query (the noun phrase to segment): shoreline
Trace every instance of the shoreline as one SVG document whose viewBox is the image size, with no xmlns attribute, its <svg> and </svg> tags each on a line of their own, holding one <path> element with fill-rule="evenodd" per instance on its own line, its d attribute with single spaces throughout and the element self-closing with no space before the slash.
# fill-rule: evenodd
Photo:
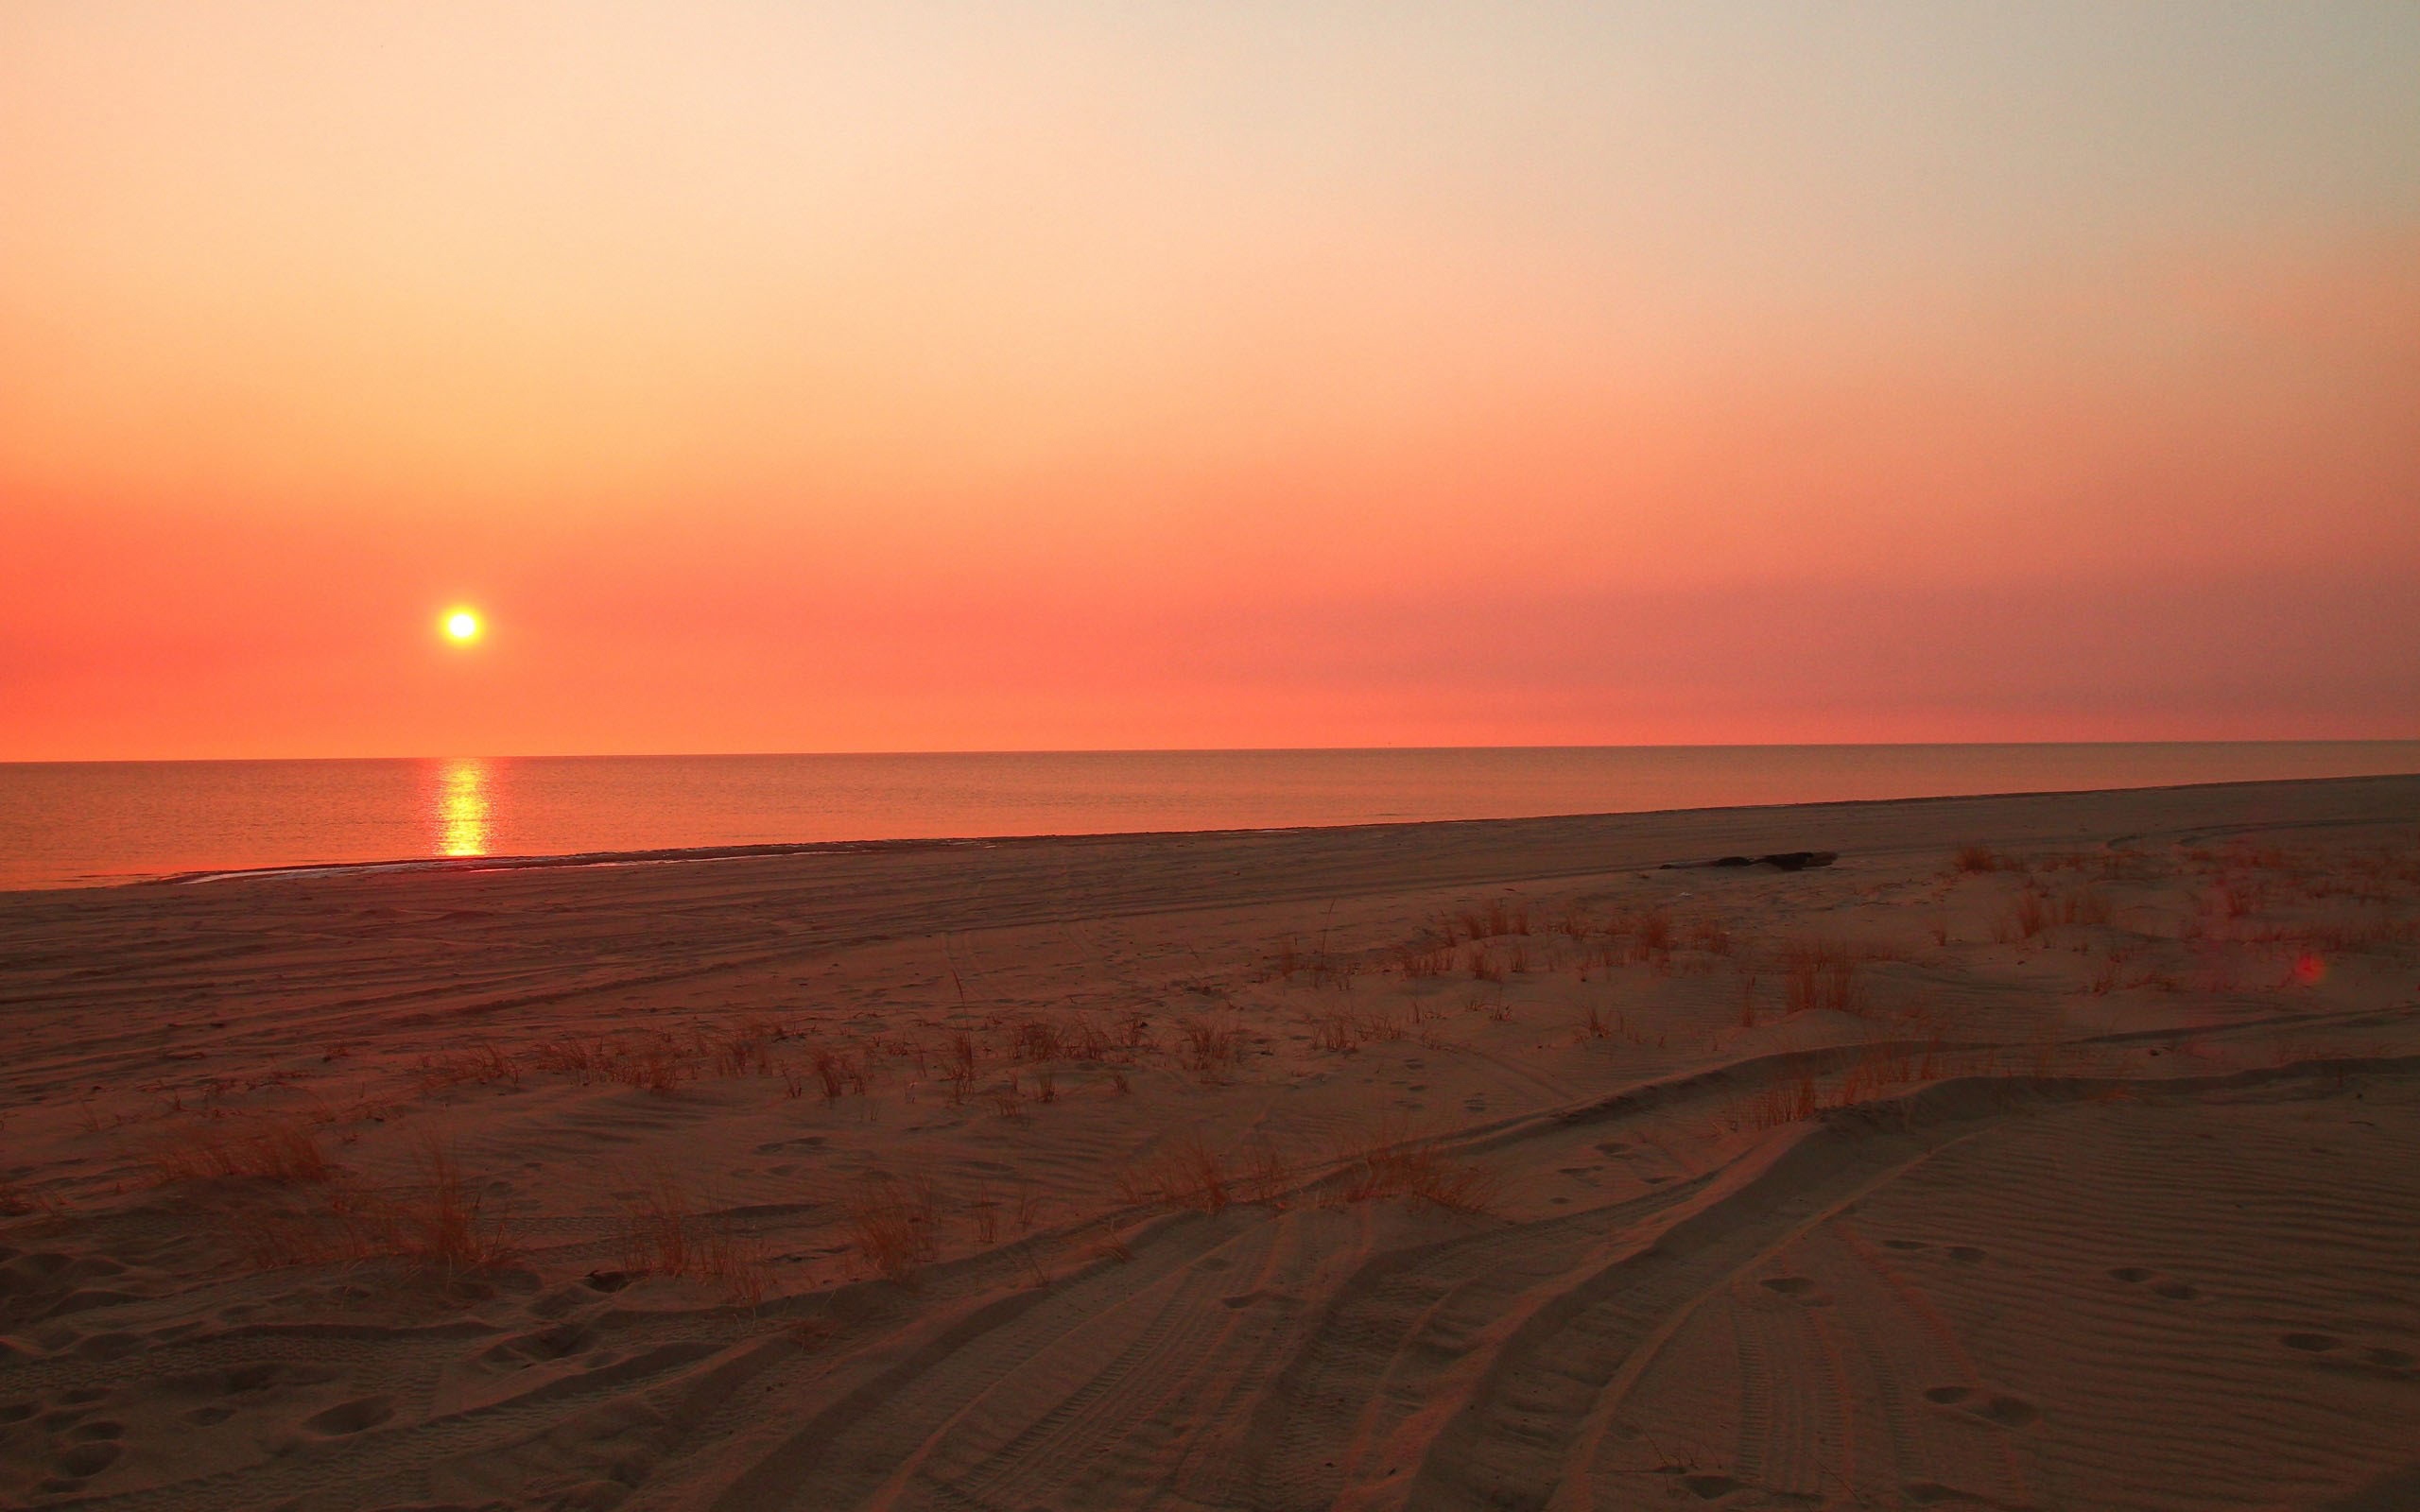
<svg viewBox="0 0 2420 1512">
<path fill-rule="evenodd" d="M 2260 779 L 2092 788 L 2056 788 L 1957 794 L 1474 817 L 1173 830 L 1090 831 L 978 835 L 890 837 L 482 856 L 400 857 L 352 862 L 292 862 L 243 868 L 193 869 L 153 876 L 13 890 L 30 892 L 200 885 L 232 882 L 395 873 L 495 872 L 666 866 L 823 855 L 981 849 L 1019 846 L 1417 831 L 1463 826 L 1578 823 L 1712 815 L 1885 808 L 1896 806 L 2300 787 L 2405 781 L 2420 777 L 2418 771 L 2329 777 Z"/>
</svg>

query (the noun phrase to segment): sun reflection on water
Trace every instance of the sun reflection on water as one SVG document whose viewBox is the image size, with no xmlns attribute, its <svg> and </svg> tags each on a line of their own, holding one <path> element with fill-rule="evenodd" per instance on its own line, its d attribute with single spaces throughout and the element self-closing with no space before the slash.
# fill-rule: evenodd
<svg viewBox="0 0 2420 1512">
<path fill-rule="evenodd" d="M 437 811 L 440 853 L 449 856 L 480 856 L 487 853 L 489 809 L 487 764 L 475 758 L 448 760 L 441 769 Z"/>
</svg>

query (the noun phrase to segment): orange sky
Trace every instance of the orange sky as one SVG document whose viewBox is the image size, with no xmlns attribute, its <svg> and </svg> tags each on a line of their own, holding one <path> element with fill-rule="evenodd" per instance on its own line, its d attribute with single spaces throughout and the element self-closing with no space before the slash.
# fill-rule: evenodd
<svg viewBox="0 0 2420 1512">
<path fill-rule="evenodd" d="M 407 753 L 1951 739 L 2420 736 L 2420 11 L 2409 7 L 913 6 L 111 5 L 80 0 L 0 12 L 0 759 Z M 476 648 L 441 645 L 436 616 L 463 601 L 491 622 Z"/>
</svg>

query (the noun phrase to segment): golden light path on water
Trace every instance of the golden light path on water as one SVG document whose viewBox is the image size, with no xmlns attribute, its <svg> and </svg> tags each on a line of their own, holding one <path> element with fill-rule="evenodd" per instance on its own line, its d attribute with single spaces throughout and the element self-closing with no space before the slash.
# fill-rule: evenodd
<svg viewBox="0 0 2420 1512">
<path fill-rule="evenodd" d="M 489 811 L 487 764 L 475 758 L 448 759 L 441 767 L 437 812 L 440 853 L 449 856 L 478 856 L 487 853 Z"/>
</svg>

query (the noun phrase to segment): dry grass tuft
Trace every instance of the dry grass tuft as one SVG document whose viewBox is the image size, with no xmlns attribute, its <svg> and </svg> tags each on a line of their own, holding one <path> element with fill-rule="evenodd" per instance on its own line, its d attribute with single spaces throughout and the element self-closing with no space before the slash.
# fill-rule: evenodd
<svg viewBox="0 0 2420 1512">
<path fill-rule="evenodd" d="M 1179 1027 L 1184 1040 L 1184 1053 L 1187 1067 L 1204 1080 L 1215 1079 L 1239 1058 L 1243 1042 L 1243 1031 L 1233 1019 L 1224 1017 L 1182 1018 Z"/>
<path fill-rule="evenodd" d="M 1499 898 L 1492 901 L 1483 907 L 1462 910 L 1455 919 L 1466 938 L 1476 941 L 1512 936 L 1528 936 L 1531 931 L 1531 916 L 1528 902 Z"/>
<path fill-rule="evenodd" d="M 822 1046 L 818 1046 L 809 1053 L 812 1069 L 824 1102 L 834 1102 L 846 1091 L 861 1097 L 866 1093 L 867 1081 L 863 1061 L 859 1057 L 837 1052 Z"/>
<path fill-rule="evenodd" d="M 929 1179 L 917 1177 L 903 1181 L 879 1172 L 866 1176 L 849 1208 L 848 1222 L 856 1250 L 885 1278 L 903 1284 L 911 1279 L 918 1266 L 932 1260 L 937 1253 L 935 1189 Z"/>
<path fill-rule="evenodd" d="M 1309 1022 L 1312 1048 L 1331 1053 L 1350 1054 L 1357 1050 L 1359 1042 L 1354 1017 L 1349 1011 L 1339 1010 L 1313 1016 Z"/>
<path fill-rule="evenodd" d="M 1956 870 L 1966 873 L 1985 873 L 2002 869 L 2006 864 L 2004 860 L 1987 847 L 1980 844 L 1969 844 L 1960 848 L 1954 854 L 1953 864 Z"/>
<path fill-rule="evenodd" d="M 1340 1009 L 1311 1016 L 1307 1021 L 1314 1048 L 1334 1053 L 1352 1054 L 1363 1043 L 1401 1041 L 1408 1032 L 1400 1022 L 1383 1010 L 1361 1013 Z"/>
<path fill-rule="evenodd" d="M 1262 1202 L 1282 1209 L 1286 1204 L 1286 1194 L 1297 1178 L 1293 1163 L 1272 1143 L 1261 1139 L 1253 1143 L 1245 1152 L 1243 1172 L 1237 1184 L 1244 1200 Z"/>
<path fill-rule="evenodd" d="M 1794 942 L 1783 948 L 1782 960 L 1786 999 L 1789 1013 L 1824 1010 L 1861 1015 L 1868 1011 L 1859 970 L 1870 953 L 1840 941 L 1817 939 Z"/>
<path fill-rule="evenodd" d="M 1735 1109 L 1724 1121 L 1734 1129 L 1751 1128 L 1760 1130 L 1814 1118 L 1821 1108 L 1815 1079 L 1810 1075 L 1802 1075 L 1794 1081 L 1767 1088 L 1747 1100 L 1744 1106 Z"/>
<path fill-rule="evenodd" d="M 438 1057 L 423 1056 L 412 1074 L 424 1095 L 462 1085 L 520 1085 L 523 1072 L 516 1057 L 493 1042 L 480 1040 L 464 1050 Z"/>
<path fill-rule="evenodd" d="M 183 1130 L 155 1145 L 149 1158 L 159 1185 L 188 1181 L 233 1178 L 255 1179 L 282 1184 L 327 1182 L 333 1173 L 313 1123 L 305 1117 L 294 1116 L 253 1121 L 248 1126 L 210 1124 Z"/>
<path fill-rule="evenodd" d="M 2113 921 L 2114 912 L 2106 898 L 2089 885 L 2063 894 L 2052 902 L 2053 920 L 2064 925 L 2106 926 Z"/>
<path fill-rule="evenodd" d="M 995 1110 L 1002 1118 L 1017 1118 L 1022 1116 L 1023 1096 L 1020 1086 L 1018 1075 L 1011 1072 L 1003 1086 L 992 1092 L 992 1100 Z"/>
<path fill-rule="evenodd" d="M 1027 1018 L 1012 1025 L 1011 1054 L 1014 1059 L 1038 1062 L 1055 1060 L 1063 1057 L 1065 1048 L 1058 1024 L 1043 1018 Z"/>
<path fill-rule="evenodd" d="M 1499 1198 L 1500 1179 L 1494 1171 L 1451 1159 L 1436 1139 L 1385 1134 L 1373 1135 L 1343 1158 L 1340 1179 L 1324 1199 L 1329 1206 L 1401 1197 L 1417 1198 L 1455 1211 L 1477 1213 L 1491 1211 Z"/>
<path fill-rule="evenodd" d="M 668 1033 L 657 1032 L 651 1034 L 606 1039 L 598 1047 L 598 1072 L 604 1078 L 632 1088 L 659 1093 L 670 1093 L 692 1074 L 689 1057 Z"/>
<path fill-rule="evenodd" d="M 1216 1213 L 1230 1205 L 1232 1180 L 1216 1152 L 1197 1136 L 1188 1134 L 1170 1141 L 1148 1162 L 1119 1170 L 1115 1182 L 1121 1199 L 1134 1207 L 1159 1203 Z"/>
<path fill-rule="evenodd" d="M 423 1148 L 417 1181 L 395 1187 L 359 1187 L 328 1175 L 317 1178 L 320 1195 L 299 1210 L 277 1198 L 246 1201 L 228 1211 L 237 1248 L 254 1264 L 269 1268 L 396 1259 L 415 1268 L 453 1273 L 500 1267 L 518 1258 L 507 1220 L 489 1212 L 450 1153 L 432 1141 Z"/>
<path fill-rule="evenodd" d="M 764 1016 L 746 1016 L 718 1037 L 708 1039 L 700 1035 L 717 1075 L 773 1074 L 775 1071 L 770 1046 L 788 1038 L 786 1028 L 777 1021 Z"/>
<path fill-rule="evenodd" d="M 705 1280 L 720 1285 L 734 1299 L 752 1306 L 760 1302 L 769 1287 L 762 1243 L 738 1231 L 726 1216 L 700 1213 L 669 1176 L 659 1176 L 624 1204 L 625 1217 L 619 1240 L 625 1266 L 631 1271 Z"/>
<path fill-rule="evenodd" d="M 1172 1203 L 1208 1212 L 1221 1211 L 1230 1202 L 1229 1180 L 1216 1153 L 1200 1139 L 1188 1138 L 1176 1141 L 1166 1153 L 1161 1168 L 1163 1175 L 1162 1194 Z"/>
<path fill-rule="evenodd" d="M 509 1226 L 500 1216 L 483 1214 L 481 1198 L 475 1194 L 449 1152 L 433 1142 L 423 1148 L 421 1183 L 406 1198 L 362 1213 L 373 1221 L 381 1251 L 423 1265 L 451 1271 L 493 1268 L 509 1263 L 518 1252 L 510 1236 Z"/>
<path fill-rule="evenodd" d="M 1615 912 L 1603 922 L 1601 940 L 1581 951 L 1578 963 L 1583 973 L 1591 964 L 1611 968 L 1627 964 L 1648 964 L 1659 971 L 1668 969 L 1678 935 L 1672 915 L 1663 908 L 1648 908 L 1631 912 Z M 1695 943 L 1716 954 L 1727 954 L 1732 943 L 1728 931 L 1717 922 L 1697 925 Z"/>
<path fill-rule="evenodd" d="M 2104 896 L 2088 885 L 2052 896 L 2038 887 L 2030 886 L 2021 891 L 1995 926 L 1995 941 L 2004 943 L 2035 938 L 2052 926 L 2106 925 L 2113 921 L 2113 909 Z"/>
<path fill-rule="evenodd" d="M 1111 1058 L 1116 1049 L 1109 1035 L 1091 1017 L 1079 1013 L 1074 1022 L 1074 1028 L 1066 1042 L 1065 1052 L 1069 1057 L 1081 1062 L 1098 1063 Z"/>
<path fill-rule="evenodd" d="M 2031 939 L 2040 935 L 2048 925 L 2049 914 L 2043 895 L 2035 889 L 2028 888 L 2019 894 L 1995 935 L 2004 941 L 2011 939 Z"/>
<path fill-rule="evenodd" d="M 1396 953 L 1397 964 L 1403 975 L 1409 980 L 1436 978 L 1449 974 L 1454 969 L 1456 954 L 1450 938 L 1442 942 L 1426 937 L 1398 947 Z"/>
<path fill-rule="evenodd" d="M 582 1083 L 602 1080 L 658 1092 L 669 1092 L 694 1074 L 693 1055 L 670 1035 L 660 1031 L 645 1034 L 598 1036 L 590 1039 L 567 1034 L 526 1050 L 529 1062 L 541 1070 L 573 1075 Z"/>
</svg>

